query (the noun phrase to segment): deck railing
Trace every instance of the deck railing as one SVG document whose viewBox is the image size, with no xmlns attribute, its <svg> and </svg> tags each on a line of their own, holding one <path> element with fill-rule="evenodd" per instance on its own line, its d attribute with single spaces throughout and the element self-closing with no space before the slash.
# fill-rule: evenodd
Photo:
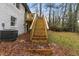
<svg viewBox="0 0 79 59">
<path fill-rule="evenodd" d="M 36 21 L 37 15 L 36 13 L 33 20 L 33 21 L 30 27 L 31 32 L 30 33 L 30 41 L 32 39 L 34 31 Z"/>
<path fill-rule="evenodd" d="M 30 31 L 33 27 L 33 25 L 36 19 L 37 14 L 35 14 L 34 17 L 33 21 L 30 27 Z"/>
</svg>

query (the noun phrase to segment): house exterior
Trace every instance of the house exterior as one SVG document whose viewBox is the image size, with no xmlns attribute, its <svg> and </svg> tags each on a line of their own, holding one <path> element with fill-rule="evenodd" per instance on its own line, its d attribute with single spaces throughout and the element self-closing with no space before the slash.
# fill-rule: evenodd
<svg viewBox="0 0 79 59">
<path fill-rule="evenodd" d="M 20 35 L 20 34 L 24 33 L 24 24 L 25 22 L 24 23 L 25 19 L 25 13 L 28 12 L 29 12 L 29 10 L 27 4 L 23 3 L 25 4 L 19 3 L 0 3 L 0 30 L 11 29 L 18 30 L 18 34 Z"/>
</svg>

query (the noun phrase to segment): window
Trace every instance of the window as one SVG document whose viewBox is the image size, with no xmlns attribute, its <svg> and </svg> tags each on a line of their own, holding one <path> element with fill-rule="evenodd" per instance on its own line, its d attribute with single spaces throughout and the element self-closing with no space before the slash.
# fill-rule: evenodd
<svg viewBox="0 0 79 59">
<path fill-rule="evenodd" d="M 16 18 L 12 16 L 11 17 L 11 26 L 15 26 Z"/>
<path fill-rule="evenodd" d="M 16 3 L 16 6 L 19 10 L 20 4 L 19 3 Z"/>
</svg>

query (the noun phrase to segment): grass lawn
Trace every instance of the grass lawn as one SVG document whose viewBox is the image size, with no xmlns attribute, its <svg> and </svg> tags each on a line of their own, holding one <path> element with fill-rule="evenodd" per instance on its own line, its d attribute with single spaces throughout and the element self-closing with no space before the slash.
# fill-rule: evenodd
<svg viewBox="0 0 79 59">
<path fill-rule="evenodd" d="M 56 43 L 58 45 L 63 47 L 64 48 L 72 49 L 73 51 L 73 53 L 71 54 L 75 55 L 79 55 L 79 34 L 78 33 L 66 32 L 58 32 L 48 31 L 48 37 L 49 43 Z"/>
</svg>

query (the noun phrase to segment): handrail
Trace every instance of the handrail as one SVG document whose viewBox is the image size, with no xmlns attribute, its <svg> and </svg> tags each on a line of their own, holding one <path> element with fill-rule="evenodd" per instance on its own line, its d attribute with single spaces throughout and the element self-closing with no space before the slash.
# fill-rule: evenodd
<svg viewBox="0 0 79 59">
<path fill-rule="evenodd" d="M 30 28 L 31 29 L 30 36 L 30 41 L 32 39 L 34 31 L 36 20 L 37 14 L 35 14 L 32 24 Z"/>
<path fill-rule="evenodd" d="M 47 29 L 46 21 L 44 17 L 43 19 L 44 21 L 45 30 L 46 38 L 48 38 Z"/>
<path fill-rule="evenodd" d="M 45 16 L 44 15 L 45 23 L 48 30 L 49 28 L 49 27 Z"/>
<path fill-rule="evenodd" d="M 30 27 L 30 29 L 32 29 L 35 19 L 36 21 L 36 16 L 37 16 L 35 13 L 33 21 Z"/>
</svg>

